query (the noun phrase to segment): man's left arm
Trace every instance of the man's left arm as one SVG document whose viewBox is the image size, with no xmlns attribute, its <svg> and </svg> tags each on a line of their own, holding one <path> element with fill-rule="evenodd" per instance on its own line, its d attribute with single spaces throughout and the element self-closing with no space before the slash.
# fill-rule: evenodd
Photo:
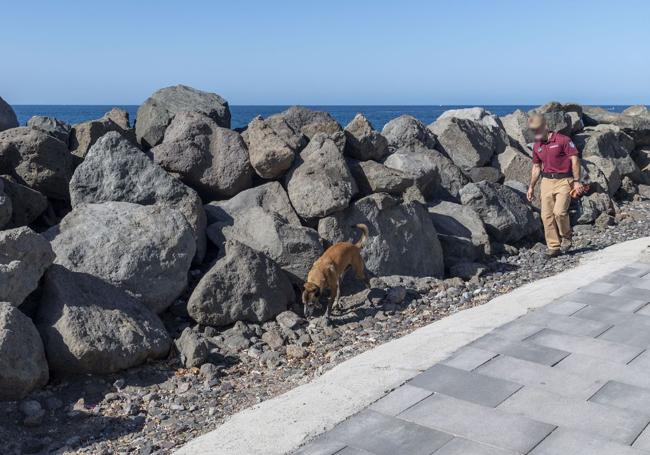
<svg viewBox="0 0 650 455">
<path fill-rule="evenodd" d="M 582 184 L 580 182 L 581 172 L 581 166 L 580 159 L 578 155 L 578 151 L 571 140 L 564 145 L 565 149 L 565 153 L 570 157 L 571 163 L 571 167 L 573 179 L 572 188 L 578 187 Z"/>
</svg>

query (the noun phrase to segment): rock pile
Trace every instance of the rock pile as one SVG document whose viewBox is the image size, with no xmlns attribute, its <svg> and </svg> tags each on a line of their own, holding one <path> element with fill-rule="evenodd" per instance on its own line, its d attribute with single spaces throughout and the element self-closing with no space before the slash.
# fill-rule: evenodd
<svg viewBox="0 0 650 455">
<path fill-rule="evenodd" d="M 0 100 L 0 365 L 16 365 L 0 369 L 0 400 L 20 399 L 48 381 L 48 376 L 113 373 L 177 351 L 185 368 L 201 367 L 211 382 L 218 374 L 214 360 L 245 349 L 263 365 L 277 365 L 281 356 L 304 360 L 315 335 L 305 329 L 308 323 L 300 316 L 299 291 L 311 265 L 331 243 L 358 238 L 353 225 L 364 222 L 370 231 L 362 254 L 376 289 L 362 297 L 377 304 L 398 305 L 408 296 L 405 286 L 387 277 L 399 275 L 429 290 L 429 281 L 452 275 L 471 280 L 483 272 L 492 255 L 518 251 L 514 244 L 539 240 L 541 232 L 538 210 L 522 199 L 530 171 L 530 136 L 526 128 L 527 113 L 520 111 L 500 118 L 480 108 L 448 111 L 428 127 L 409 115 L 389 121 L 379 133 L 361 113 L 343 128 L 329 114 L 296 107 L 267 118 L 255 117 L 244 131 L 231 130 L 229 104 L 220 96 L 183 86 L 160 89 L 142 104 L 133 128 L 125 111 L 114 109 L 101 118 L 72 126 L 53 118 L 33 117 L 24 128 L 18 125 L 12 108 Z M 638 106 L 619 114 L 572 104 L 550 103 L 537 109 L 556 130 L 570 134 L 582 153 L 585 171 L 595 190 L 571 209 L 574 224 L 611 223 L 618 209 L 616 200 L 650 197 L 650 113 Z M 180 313 L 194 322 L 184 326 L 171 324 Z"/>
</svg>

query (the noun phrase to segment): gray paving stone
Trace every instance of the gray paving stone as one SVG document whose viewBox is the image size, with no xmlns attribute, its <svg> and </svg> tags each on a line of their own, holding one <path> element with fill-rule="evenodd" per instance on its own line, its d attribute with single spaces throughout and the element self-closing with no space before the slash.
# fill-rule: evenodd
<svg viewBox="0 0 650 455">
<path fill-rule="evenodd" d="M 433 454 L 434 455 L 518 455 L 517 453 L 509 450 L 499 449 L 463 439 L 461 438 L 455 438 Z"/>
<path fill-rule="evenodd" d="M 512 382 L 494 378 L 476 373 L 458 369 L 441 364 L 437 364 L 414 378 L 408 384 L 449 396 L 485 406 L 494 407 L 521 388 L 521 385 Z"/>
<path fill-rule="evenodd" d="M 598 281 L 600 282 L 595 282 L 585 286 L 581 287 L 580 290 L 593 293 L 610 294 L 621 287 L 621 284 L 615 283 L 610 283 L 602 281 Z"/>
<path fill-rule="evenodd" d="M 572 316 L 568 316 L 556 315 L 541 311 L 534 311 L 526 315 L 522 320 L 525 322 L 571 335 L 595 337 L 601 334 L 610 327 L 611 324 L 605 323 L 598 321 L 580 319 Z"/>
<path fill-rule="evenodd" d="M 374 455 L 374 453 L 370 452 L 364 450 L 351 447 L 346 447 L 341 450 L 335 453 L 337 454 L 334 455 Z"/>
<path fill-rule="evenodd" d="M 365 410 L 336 426 L 329 434 L 330 438 L 344 443 L 348 446 L 369 451 L 378 455 L 393 455 L 397 453 L 402 453 L 416 455 L 429 455 L 453 438 L 452 436 L 432 428 L 423 426 L 393 417 L 388 416 L 369 410 Z"/>
<path fill-rule="evenodd" d="M 589 292 L 578 290 L 562 298 L 570 301 L 584 303 L 590 305 L 599 305 L 625 312 L 634 312 L 644 306 L 647 302 L 644 300 L 640 300 L 629 298 L 622 298 L 619 296 L 614 296 Z"/>
<path fill-rule="evenodd" d="M 645 451 L 642 453 L 650 453 L 650 426 L 645 428 L 643 432 L 639 436 L 632 445 L 634 448 Z"/>
<path fill-rule="evenodd" d="M 440 430 L 476 442 L 521 453 L 527 453 L 553 430 L 554 426 L 532 420 L 523 416 L 512 415 L 494 408 L 490 408 L 438 394 L 434 394 L 402 413 L 399 417 L 412 422 Z"/>
<path fill-rule="evenodd" d="M 618 324 L 629 321 L 632 318 L 636 317 L 636 313 L 625 313 L 605 307 L 596 305 L 594 306 L 587 306 L 574 314 L 573 317 L 592 320 L 601 322 L 612 325 Z"/>
<path fill-rule="evenodd" d="M 601 281 L 611 283 L 623 284 L 631 282 L 638 281 L 638 277 L 627 275 L 622 274 L 614 272 L 614 273 L 608 275 L 602 278 L 601 277 Z"/>
<path fill-rule="evenodd" d="M 569 335 L 547 329 L 531 337 L 527 341 L 547 347 L 556 349 L 560 349 L 569 352 L 583 354 L 615 362 L 626 363 L 633 359 L 642 352 L 641 348 L 615 343 L 599 339 Z"/>
<path fill-rule="evenodd" d="M 471 344 L 470 346 L 488 351 L 538 363 L 548 365 L 553 365 L 569 355 L 569 352 L 551 348 L 525 341 L 514 341 L 495 335 L 489 334 L 480 338 Z"/>
<path fill-rule="evenodd" d="M 623 286 L 614 291 L 610 293 L 610 295 L 630 298 L 645 301 L 647 302 L 650 301 L 650 289 L 646 289 L 635 287 L 628 285 L 623 285 Z"/>
<path fill-rule="evenodd" d="M 604 384 L 608 381 L 616 381 L 644 388 L 650 388 L 650 376 L 647 369 L 633 366 L 633 364 L 625 365 L 579 354 L 571 354 L 553 368 L 582 376 L 587 379 L 591 379 L 595 381 L 600 381 Z"/>
<path fill-rule="evenodd" d="M 327 434 L 326 434 L 311 442 L 294 452 L 294 455 L 333 455 L 338 453 L 345 448 L 345 444 L 330 439 Z"/>
<path fill-rule="evenodd" d="M 386 396 L 371 405 L 370 409 L 383 414 L 393 416 L 397 415 L 418 402 L 429 396 L 434 392 L 407 384 L 404 384 L 393 391 Z"/>
<path fill-rule="evenodd" d="M 534 325 L 527 320 L 526 316 L 524 316 L 519 318 L 493 330 L 491 333 L 498 336 L 516 341 L 520 341 L 533 335 L 538 332 L 543 328 L 538 325 Z"/>
<path fill-rule="evenodd" d="M 559 300 L 551 303 L 541 308 L 542 311 L 548 312 L 554 314 L 566 315 L 567 316 L 572 315 L 581 309 L 587 306 L 585 303 L 574 302 L 569 300 L 565 301 L 563 300 Z"/>
<path fill-rule="evenodd" d="M 524 387 L 501 404 L 497 409 L 526 416 L 532 419 L 561 427 L 592 434 L 610 440 L 625 444 L 631 444 L 650 421 L 650 417 L 636 412 L 605 406 L 595 403 L 565 397 L 538 389 L 530 387 Z"/>
<path fill-rule="evenodd" d="M 638 310 L 635 314 L 638 315 L 649 317 L 650 317 L 650 305 L 646 305 Z"/>
<path fill-rule="evenodd" d="M 650 389 L 641 388 L 615 381 L 610 381 L 603 386 L 596 394 L 589 399 L 589 401 L 605 405 L 634 411 L 645 414 L 650 416 Z"/>
<path fill-rule="evenodd" d="M 441 362 L 442 364 L 468 371 L 474 370 L 474 369 L 487 362 L 499 354 L 497 354 L 469 346 L 462 348 L 447 359 Z"/>
<path fill-rule="evenodd" d="M 646 264 L 640 263 L 636 263 L 622 268 L 616 271 L 617 274 L 632 276 L 636 277 L 640 277 L 646 274 L 650 271 L 650 267 Z"/>
<path fill-rule="evenodd" d="M 528 386 L 535 387 L 564 396 L 586 400 L 602 387 L 602 383 L 544 365 L 539 364 L 507 356 L 499 356 L 475 370 L 481 374 L 510 381 Z"/>
<path fill-rule="evenodd" d="M 645 453 L 628 446 L 599 438 L 594 435 L 558 428 L 539 444 L 529 455 L 645 455 Z"/>
<path fill-rule="evenodd" d="M 646 350 L 630 362 L 629 361 L 628 366 L 634 368 L 638 368 L 647 372 L 650 373 L 650 351 Z"/>
<path fill-rule="evenodd" d="M 636 346 L 642 348 L 646 348 L 650 346 L 650 327 L 644 324 L 631 320 L 630 321 L 615 325 L 598 337 L 599 339 L 632 346 Z"/>
</svg>

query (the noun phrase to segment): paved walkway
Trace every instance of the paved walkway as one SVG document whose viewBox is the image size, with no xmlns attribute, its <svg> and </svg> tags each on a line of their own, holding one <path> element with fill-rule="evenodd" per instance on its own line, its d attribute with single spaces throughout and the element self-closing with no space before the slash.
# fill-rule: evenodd
<svg viewBox="0 0 650 455">
<path fill-rule="evenodd" d="M 638 262 L 625 267 L 498 328 L 457 351 L 447 359 L 434 365 L 384 397 L 295 452 L 301 455 L 398 455 L 509 455 L 522 454 L 545 455 L 650 455 L 650 299 L 650 264 Z"/>
</svg>

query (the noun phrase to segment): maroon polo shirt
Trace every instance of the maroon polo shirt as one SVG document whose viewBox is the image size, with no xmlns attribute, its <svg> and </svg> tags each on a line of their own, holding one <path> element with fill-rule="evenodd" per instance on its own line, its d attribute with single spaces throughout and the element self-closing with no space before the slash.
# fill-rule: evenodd
<svg viewBox="0 0 650 455">
<path fill-rule="evenodd" d="M 572 169 L 570 157 L 578 155 L 578 152 L 574 144 L 569 137 L 553 131 L 546 142 L 535 142 L 533 148 L 533 163 L 537 164 L 541 163 L 543 172 L 548 173 L 570 173 Z"/>
</svg>

